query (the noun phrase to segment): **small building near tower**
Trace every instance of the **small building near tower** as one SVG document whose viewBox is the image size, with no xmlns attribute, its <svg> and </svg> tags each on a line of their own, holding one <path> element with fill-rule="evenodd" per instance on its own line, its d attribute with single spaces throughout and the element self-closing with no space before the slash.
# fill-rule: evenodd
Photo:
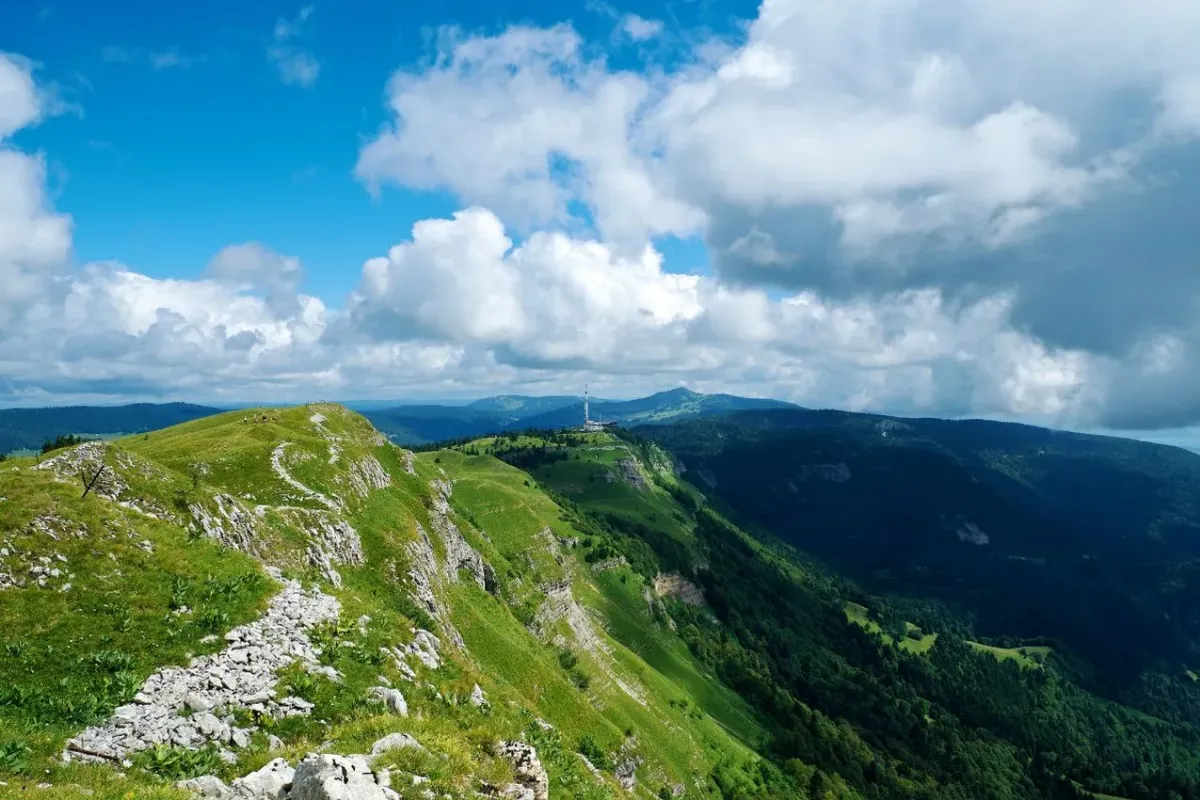
<svg viewBox="0 0 1200 800">
<path fill-rule="evenodd" d="M 590 410 L 588 388 L 585 384 L 584 401 L 584 418 L 582 427 L 579 429 L 585 432 L 599 432 L 616 427 L 616 422 L 602 422 L 598 420 L 594 420 L 590 418 Z"/>
</svg>

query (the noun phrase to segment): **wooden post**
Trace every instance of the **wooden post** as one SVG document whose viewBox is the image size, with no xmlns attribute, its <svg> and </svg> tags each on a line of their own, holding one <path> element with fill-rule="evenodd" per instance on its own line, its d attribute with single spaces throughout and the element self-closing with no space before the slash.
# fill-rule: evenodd
<svg viewBox="0 0 1200 800">
<path fill-rule="evenodd" d="M 90 481 L 85 481 L 85 490 L 81 498 L 81 499 L 85 499 L 94 486 L 106 467 L 107 466 L 102 463 Z"/>
</svg>

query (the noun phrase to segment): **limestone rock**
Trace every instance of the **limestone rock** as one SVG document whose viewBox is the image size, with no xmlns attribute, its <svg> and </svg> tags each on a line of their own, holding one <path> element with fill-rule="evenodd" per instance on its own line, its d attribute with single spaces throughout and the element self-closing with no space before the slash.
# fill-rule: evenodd
<svg viewBox="0 0 1200 800">
<path fill-rule="evenodd" d="M 453 644 L 461 649 L 466 649 L 461 637 L 453 625 L 449 608 L 439 597 L 435 589 L 442 587 L 448 577 L 439 566 L 438 558 L 428 533 L 421 524 L 416 523 L 417 539 L 407 547 L 411 562 L 408 576 L 412 582 L 414 599 L 436 619 Z M 457 581 L 457 571 L 453 578 Z M 435 515 L 434 520 L 441 519 Z"/>
<path fill-rule="evenodd" d="M 686 604 L 696 606 L 702 606 L 706 603 L 702 590 L 695 584 L 677 572 L 658 573 L 653 580 L 654 592 L 658 597 L 671 596 L 676 597 Z"/>
<path fill-rule="evenodd" d="M 489 705 L 481 687 L 477 684 L 475 684 L 470 697 L 470 704 L 479 708 L 483 708 Z"/>
<path fill-rule="evenodd" d="M 288 800 L 395 800 L 400 796 L 380 782 L 380 778 L 370 767 L 364 757 L 321 754 L 310 754 L 297 767 Z"/>
<path fill-rule="evenodd" d="M 238 800 L 285 800 L 289 795 L 289 790 L 293 785 L 295 771 L 283 758 L 278 758 L 256 771 L 234 781 L 232 785 L 232 797 Z"/>
<path fill-rule="evenodd" d="M 258 522 L 256 517 L 237 499 L 227 494 L 215 494 L 212 499 L 216 506 L 215 515 L 202 503 L 189 504 L 188 509 L 193 519 L 207 537 L 231 548 L 253 555 L 260 555 L 259 548 Z"/>
<path fill-rule="evenodd" d="M 391 483 L 391 477 L 374 456 L 369 455 L 352 464 L 349 479 L 352 490 L 361 497 L 367 497 L 372 490 L 387 488 Z"/>
<path fill-rule="evenodd" d="M 614 775 L 621 786 L 628 791 L 633 791 L 637 784 L 636 770 L 643 762 L 642 757 L 637 754 L 637 738 L 629 736 L 622 745 L 614 771 Z"/>
<path fill-rule="evenodd" d="M 102 761 L 81 751 L 98 752 L 117 760 L 158 744 L 170 742 L 183 747 L 200 747 L 207 743 L 244 745 L 253 729 L 234 731 L 211 710 L 245 708 L 268 713 L 277 718 L 307 713 L 312 706 L 298 698 L 284 698 L 277 702 L 272 699 L 280 670 L 298 661 L 313 671 L 318 668 L 317 653 L 306 632 L 317 624 L 338 617 L 338 600 L 315 590 L 307 591 L 298 582 L 288 581 L 270 604 L 264 617 L 226 633 L 227 649 L 195 659 L 186 667 L 169 667 L 149 677 L 129 704 L 117 708 L 105 723 L 82 732 L 68 743 L 65 760 Z M 188 707 L 196 712 L 188 718 L 180 714 Z M 209 710 L 196 710 L 206 705 Z"/>
<path fill-rule="evenodd" d="M 396 732 L 388 735 L 376 741 L 373 745 L 371 751 L 372 758 L 393 750 L 412 748 L 425 752 L 425 748 L 418 740 L 409 734 Z"/>
<path fill-rule="evenodd" d="M 418 629 L 413 640 L 407 647 L 409 653 L 415 657 L 425 666 L 430 669 L 436 669 L 442 666 L 439 653 L 440 647 L 440 641 L 437 636 L 426 630 Z"/>
<path fill-rule="evenodd" d="M 650 490 L 650 485 L 643 474 L 641 466 L 636 458 L 630 457 L 618 461 L 616 465 L 621 471 L 623 479 L 639 492 L 645 492 Z"/>
<path fill-rule="evenodd" d="M 206 775 L 195 778 L 180 781 L 176 784 L 178 788 L 191 792 L 195 796 L 202 798 L 216 798 L 223 800 L 232 796 L 232 790 L 220 779 L 211 775 Z"/>
<path fill-rule="evenodd" d="M 407 703 L 402 693 L 397 689 L 380 686 L 374 686 L 369 691 L 369 695 L 373 698 L 385 704 L 392 712 L 404 717 L 408 716 L 408 710 Z"/>
<path fill-rule="evenodd" d="M 549 777 L 539 759 L 535 748 L 527 743 L 518 741 L 503 741 L 496 746 L 496 755 L 507 759 L 513 766 L 516 783 L 532 792 L 532 800 L 549 800 Z"/>
</svg>

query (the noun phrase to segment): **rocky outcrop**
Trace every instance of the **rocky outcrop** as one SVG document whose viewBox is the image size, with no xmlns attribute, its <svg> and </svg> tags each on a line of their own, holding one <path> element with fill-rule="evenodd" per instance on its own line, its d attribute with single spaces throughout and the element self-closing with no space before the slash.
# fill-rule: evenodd
<svg viewBox="0 0 1200 800">
<path fill-rule="evenodd" d="M 330 672 L 316 663 L 318 654 L 306 632 L 322 622 L 336 619 L 339 609 L 337 600 L 316 590 L 304 590 L 298 582 L 287 580 L 282 591 L 272 599 L 265 615 L 252 623 L 234 629 L 224 636 L 228 646 L 218 653 L 193 660 L 189 666 L 167 668 L 149 677 L 131 702 L 118 708 L 104 724 L 83 731 L 67 744 L 64 760 L 120 761 L 130 754 L 162 743 L 194 748 L 208 743 L 238 747 L 247 745 L 255 727 L 237 728 L 230 713 L 237 708 L 277 718 L 309 713 L 313 705 L 298 697 L 275 698 L 278 670 L 298 661 L 315 671 Z"/>
<path fill-rule="evenodd" d="M 99 441 L 90 441 L 71 448 L 58 455 L 44 461 L 37 465 L 36 469 L 51 472 L 60 482 L 77 483 L 83 486 L 83 476 L 90 482 L 95 476 L 95 482 L 90 493 L 116 501 L 121 499 L 128 493 L 128 486 L 111 466 L 106 463 L 106 456 L 110 447 L 107 443 Z"/>
<path fill-rule="evenodd" d="M 487 570 L 480 554 L 468 543 L 455 523 L 446 516 L 433 515 L 433 524 L 441 537 L 445 550 L 444 574 L 449 583 L 456 583 L 459 579 L 460 572 L 465 570 L 479 587 L 486 591 L 489 587 Z"/>
<path fill-rule="evenodd" d="M 483 590 L 494 593 L 497 589 L 495 573 L 470 544 L 450 516 L 449 498 L 453 487 L 449 481 L 437 479 L 430 482 L 431 498 L 430 521 L 442 544 L 445 555 L 444 561 L 439 561 L 428 533 L 420 523 L 416 524 L 417 540 L 409 545 L 408 550 L 411 561 L 408 575 L 413 584 L 414 599 L 436 619 L 450 642 L 461 650 L 466 648 L 461 636 L 451 621 L 449 610 L 441 599 L 439 590 L 445 585 L 459 582 L 463 570 Z"/>
<path fill-rule="evenodd" d="M 223 800 L 232 796 L 231 788 L 218 778 L 210 775 L 179 781 L 177 787 L 189 792 L 195 797 L 204 798 L 218 798 Z"/>
<path fill-rule="evenodd" d="M 407 547 L 411 562 L 408 576 L 413 584 L 413 595 L 418 604 L 437 619 L 441 616 L 442 610 L 439 599 L 434 591 L 433 582 L 440 579 L 437 558 L 427 531 L 418 521 L 415 526 L 417 535 L 417 540 Z"/>
<path fill-rule="evenodd" d="M 700 588 L 677 572 L 661 573 L 655 576 L 653 583 L 655 594 L 659 597 L 673 596 L 677 598 L 688 605 L 701 606 L 705 604 L 705 598 Z"/>
<path fill-rule="evenodd" d="M 352 463 L 349 475 L 350 489 L 361 498 L 367 497 L 371 491 L 386 488 L 391 485 L 391 477 L 374 456 L 368 455 Z"/>
<path fill-rule="evenodd" d="M 30 533 L 57 541 L 69 538 L 88 538 L 89 534 L 87 527 L 82 524 L 70 521 L 53 512 L 49 512 L 36 517 L 28 523 Z"/>
<path fill-rule="evenodd" d="M 216 507 L 215 513 L 201 503 L 192 503 L 187 507 L 195 523 L 204 535 L 228 547 L 256 556 L 261 556 L 259 543 L 258 518 L 237 499 L 227 494 L 215 494 L 212 499 Z"/>
<path fill-rule="evenodd" d="M 443 516 L 450 513 L 449 499 L 452 493 L 453 485 L 450 481 L 441 479 L 435 479 L 430 482 L 430 486 L 433 491 L 432 497 L 433 505 L 433 510 L 438 514 Z"/>
<path fill-rule="evenodd" d="M 407 548 L 410 559 L 409 578 L 412 582 L 414 599 L 438 622 L 443 632 L 456 647 L 465 650 L 465 644 L 451 620 L 450 610 L 435 589 L 441 587 L 445 579 L 428 533 L 420 523 L 416 523 L 417 540 L 411 543 Z"/>
<path fill-rule="evenodd" d="M 416 673 L 409 659 L 411 658 L 417 663 L 430 670 L 435 670 L 441 667 L 440 646 L 440 641 L 437 636 L 426 630 L 419 629 L 414 632 L 414 639 L 409 644 L 381 649 L 385 654 L 391 656 L 396 667 L 404 679 L 411 681 L 416 680 Z"/>
<path fill-rule="evenodd" d="M 649 491 L 651 487 L 644 474 L 640 464 L 636 458 L 632 457 L 628 457 L 617 461 L 616 464 L 621 473 L 622 478 L 635 489 L 641 492 Z"/>
<path fill-rule="evenodd" d="M 286 796 L 288 800 L 398 800 L 399 795 L 390 789 L 386 772 L 375 773 L 362 755 L 343 756 L 326 754 L 310 754 L 297 765 L 290 790 Z"/>
<path fill-rule="evenodd" d="M 357 566 L 365 563 L 359 535 L 349 523 L 329 513 L 318 510 L 289 509 L 287 513 L 292 523 L 309 537 L 306 556 L 310 564 L 318 568 L 324 577 L 337 587 L 341 587 L 341 577 L 333 565 L 338 564 Z"/>
<path fill-rule="evenodd" d="M 273 450 L 271 458 L 271 467 L 278 478 L 299 493 L 300 498 L 314 501 L 333 511 L 340 511 L 344 505 L 340 498 L 326 496 L 322 493 L 310 488 L 293 477 L 288 471 L 284 461 L 289 442 L 283 442 Z"/>
<path fill-rule="evenodd" d="M 37 465 L 36 469 L 52 472 L 57 481 L 76 484 L 82 489 L 86 486 L 90 486 L 89 494 L 105 498 L 131 510 L 157 519 L 168 520 L 175 519 L 156 500 L 135 495 L 119 473 L 118 466 L 122 470 L 135 470 L 145 476 L 155 476 L 155 470 L 147 464 L 137 461 L 129 454 L 119 450 L 107 442 L 91 441 L 71 448 Z"/>
<path fill-rule="evenodd" d="M 591 565 L 591 570 L 596 573 L 627 567 L 628 563 L 627 559 L 623 556 L 617 556 L 596 562 Z"/>
<path fill-rule="evenodd" d="M 631 736 L 623 742 L 614 767 L 614 774 L 619 784 L 627 791 L 633 791 L 637 784 L 636 770 L 643 762 L 642 757 L 636 753 L 637 739 Z"/>
<path fill-rule="evenodd" d="M 532 793 L 533 800 L 549 800 L 549 777 L 539 759 L 535 748 L 527 743 L 518 741 L 504 741 L 496 745 L 495 754 L 509 761 L 513 768 L 515 781 L 517 785 Z M 521 795 L 510 794 L 506 796 L 512 797 Z"/>
<path fill-rule="evenodd" d="M 22 550 L 10 543 L 0 546 L 0 590 L 27 586 L 62 591 L 69 591 L 75 576 L 69 569 L 68 559 L 60 553 L 52 551 L 37 555 L 32 552 Z"/>
<path fill-rule="evenodd" d="M 178 782 L 177 786 L 192 793 L 193 797 L 226 800 L 399 800 L 400 796 L 390 788 L 390 775 L 386 770 L 374 771 L 366 756 L 310 753 L 294 769 L 285 759 L 275 759 L 260 769 L 236 780 L 229 787 L 212 775 Z"/>
<path fill-rule="evenodd" d="M 596 663 L 611 680 L 630 697 L 643 706 L 647 704 L 643 693 L 621 677 L 615 669 L 611 649 L 597 631 L 594 623 L 586 610 L 574 598 L 570 580 L 546 584 L 542 587 L 546 596 L 536 613 L 533 625 L 534 632 L 544 639 L 557 621 L 565 619 L 579 648 L 596 657 Z"/>
</svg>

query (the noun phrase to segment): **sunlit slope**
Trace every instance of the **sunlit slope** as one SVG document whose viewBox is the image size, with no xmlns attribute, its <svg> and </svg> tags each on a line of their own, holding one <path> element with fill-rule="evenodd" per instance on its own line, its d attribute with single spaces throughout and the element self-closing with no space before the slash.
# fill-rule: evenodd
<svg viewBox="0 0 1200 800">
<path fill-rule="evenodd" d="M 427 776 L 438 796 L 473 797 L 480 787 L 512 780 L 512 767 L 494 753 L 495 742 L 524 738 L 538 748 L 555 798 L 677 795 L 705 797 L 718 793 L 712 775 L 721 763 L 753 763 L 764 735 L 745 703 L 702 669 L 640 588 L 642 579 L 623 565 L 597 573 L 583 556 L 587 528 L 523 473 L 493 458 L 446 452 L 416 456 L 388 443 L 362 418 L 334 404 L 238 411 L 120 440 L 4 463 L 0 471 L 0 597 L 0 795 L 33 791 L 48 797 L 184 797 L 174 781 L 203 773 L 230 781 L 280 756 L 294 761 L 315 750 L 359 754 L 386 733 L 409 732 L 426 750 L 387 756 L 396 773 Z M 270 675 L 271 695 L 305 711 L 276 720 L 249 708 L 229 708 L 227 729 L 244 731 L 237 742 L 123 742 L 111 764 L 105 755 L 115 711 L 146 691 L 146 679 L 168 667 L 202 664 L 229 652 L 225 634 L 274 610 L 288 585 L 328 599 L 336 618 L 300 622 L 297 634 L 316 655 Z M 404 694 L 407 716 L 399 716 L 372 696 L 388 684 Z"/>
</svg>

